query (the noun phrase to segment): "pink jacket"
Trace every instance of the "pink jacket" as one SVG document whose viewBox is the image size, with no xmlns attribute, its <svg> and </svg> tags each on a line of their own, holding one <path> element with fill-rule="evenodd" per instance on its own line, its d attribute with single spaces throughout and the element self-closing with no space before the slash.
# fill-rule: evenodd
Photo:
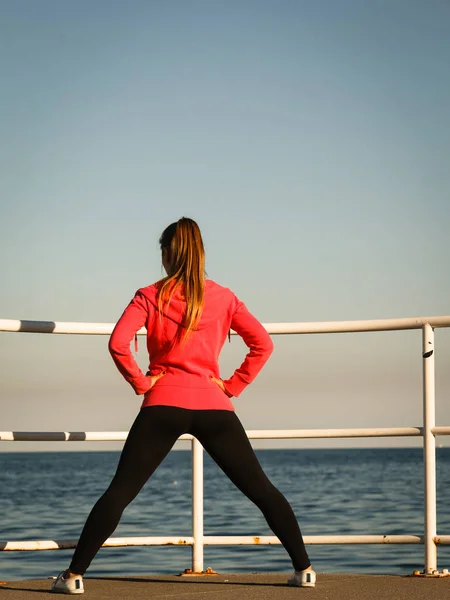
<svg viewBox="0 0 450 600">
<path fill-rule="evenodd" d="M 165 405 L 197 410 L 206 409 L 235 410 L 229 398 L 210 377 L 220 378 L 218 358 L 230 328 L 242 337 L 249 350 L 242 364 L 229 379 L 224 380 L 225 387 L 232 396 L 239 396 L 246 386 L 252 382 L 272 353 L 273 343 L 266 330 L 232 291 L 210 280 L 206 280 L 204 309 L 197 328 L 191 332 L 185 343 L 172 346 L 171 342 L 183 318 L 185 303 L 180 292 L 175 293 L 170 304 L 160 316 L 157 305 L 157 288 L 155 284 L 139 289 L 115 326 L 109 342 L 109 350 L 118 369 L 138 395 L 145 394 L 142 406 Z M 144 326 L 147 330 L 147 347 L 150 359 L 148 375 L 155 375 L 163 371 L 166 375 L 161 377 L 150 390 L 149 380 L 140 369 L 130 350 L 130 345 L 137 331 Z"/>
</svg>

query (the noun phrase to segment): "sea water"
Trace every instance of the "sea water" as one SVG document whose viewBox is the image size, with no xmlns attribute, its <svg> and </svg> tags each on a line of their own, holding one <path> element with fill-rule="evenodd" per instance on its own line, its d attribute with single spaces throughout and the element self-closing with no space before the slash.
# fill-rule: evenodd
<svg viewBox="0 0 450 600">
<path fill-rule="evenodd" d="M 419 448 L 371 449 L 306 449 L 256 450 L 258 458 L 269 477 L 291 503 L 304 535 L 423 535 L 423 451 Z M 0 453 L 0 542 L 23 540 L 77 540 L 90 509 L 109 484 L 118 462 L 119 452 Z M 114 536 L 191 536 L 191 451 L 172 451 L 124 514 Z M 424 546 L 418 545 L 353 545 L 310 545 L 307 549 L 317 572 L 335 573 L 406 574 L 423 567 Z M 258 509 L 235 488 L 209 457 L 205 455 L 204 484 L 204 535 L 273 535 Z M 166 546 L 162 547 L 132 547 L 101 549 L 87 573 L 91 576 L 146 574 L 176 574 L 191 566 L 191 547 Z M 273 546 L 205 546 L 205 566 L 222 573 L 257 572 L 287 572 L 292 569 L 289 559 L 283 547 Z M 68 566 L 73 550 L 33 552 L 0 552 L 0 580 L 14 580 L 52 576 Z M 450 535 L 450 448 L 437 448 L 438 534 Z M 439 568 L 450 568 L 450 546 L 438 546 Z"/>
</svg>

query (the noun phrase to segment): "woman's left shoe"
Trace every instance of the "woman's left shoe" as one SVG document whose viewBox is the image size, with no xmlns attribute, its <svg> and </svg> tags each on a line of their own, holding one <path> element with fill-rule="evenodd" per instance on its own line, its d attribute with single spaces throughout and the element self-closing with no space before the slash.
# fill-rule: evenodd
<svg viewBox="0 0 450 600">
<path fill-rule="evenodd" d="M 83 580 L 81 576 L 77 575 L 72 577 L 64 578 L 66 571 L 61 572 L 53 583 L 51 589 L 51 591 L 55 593 L 70 594 L 84 594 L 84 589 Z"/>
<path fill-rule="evenodd" d="M 316 581 L 316 573 L 312 570 L 306 570 L 304 571 L 295 571 L 288 581 L 288 585 L 296 587 L 315 587 Z"/>
</svg>

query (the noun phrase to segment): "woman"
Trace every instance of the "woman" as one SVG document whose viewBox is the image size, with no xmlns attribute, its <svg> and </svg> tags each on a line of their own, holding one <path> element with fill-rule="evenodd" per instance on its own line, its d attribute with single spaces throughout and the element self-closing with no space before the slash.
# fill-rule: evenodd
<svg viewBox="0 0 450 600">
<path fill-rule="evenodd" d="M 109 350 L 118 369 L 138 395 L 144 395 L 142 406 L 126 440 L 116 473 L 109 487 L 91 511 L 68 569 L 59 575 L 52 587 L 55 592 L 79 594 L 84 592 L 82 577 L 101 546 L 117 527 L 124 509 L 135 497 L 181 435 L 187 433 L 194 435 L 234 484 L 260 508 L 271 528 L 291 557 L 295 571 L 288 584 L 301 587 L 315 587 L 315 578 L 294 513 L 284 496 L 269 482 L 258 461 L 230 400 L 233 396 L 237 398 L 247 385 L 252 382 L 269 357 L 273 349 L 271 338 L 261 324 L 232 292 L 211 280 L 205 280 L 203 243 L 198 225 L 190 218 L 183 218 L 165 228 L 160 240 L 163 266 L 168 276 L 154 284 L 138 290 L 116 325 L 110 339 Z M 217 359 L 231 327 L 240 335 L 250 350 L 242 364 L 228 380 L 221 380 Z M 149 372 L 144 375 L 131 354 L 130 343 L 143 325 L 147 330 L 147 346 L 150 358 Z"/>
</svg>

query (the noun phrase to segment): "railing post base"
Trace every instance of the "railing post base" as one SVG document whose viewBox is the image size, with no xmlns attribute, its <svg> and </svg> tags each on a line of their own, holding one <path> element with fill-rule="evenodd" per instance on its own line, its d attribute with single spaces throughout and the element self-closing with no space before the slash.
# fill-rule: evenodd
<svg viewBox="0 0 450 600">
<path fill-rule="evenodd" d="M 195 576 L 203 576 L 218 575 L 220 574 L 209 567 L 204 571 L 198 572 L 196 572 L 191 569 L 185 569 L 181 574 L 180 572 L 180 576 L 184 577 Z"/>
<path fill-rule="evenodd" d="M 438 569 L 434 570 L 430 573 L 420 572 L 419 570 L 415 570 L 410 576 L 411 577 L 418 577 L 435 578 L 439 578 L 450 577 L 450 573 L 448 569 L 443 569 L 442 571 L 438 571 Z"/>
</svg>

